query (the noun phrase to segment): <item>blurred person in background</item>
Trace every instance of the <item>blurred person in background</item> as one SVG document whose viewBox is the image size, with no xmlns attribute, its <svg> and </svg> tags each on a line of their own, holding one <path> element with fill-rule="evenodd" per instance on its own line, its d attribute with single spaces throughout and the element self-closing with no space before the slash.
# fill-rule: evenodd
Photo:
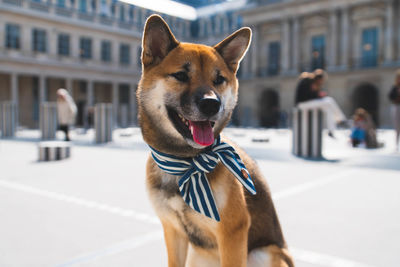
<svg viewBox="0 0 400 267">
<path fill-rule="evenodd" d="M 70 141 L 69 134 L 69 127 L 75 123 L 75 120 L 77 112 L 77 108 L 75 103 L 70 95 L 67 90 L 61 88 L 57 90 L 57 108 L 58 116 L 59 130 L 63 131 L 65 134 L 65 141 Z"/>
<path fill-rule="evenodd" d="M 391 110 L 392 118 L 394 126 L 396 133 L 396 151 L 399 151 L 400 123 L 400 69 L 398 69 L 396 73 L 395 82 L 395 84 L 392 88 L 389 94 L 389 98 L 392 104 Z"/>
<path fill-rule="evenodd" d="M 344 114 L 336 102 L 332 97 L 327 96 L 326 92 L 322 91 L 322 88 L 326 78 L 326 74 L 322 69 L 318 69 L 311 73 L 304 72 L 300 75 L 298 84 L 296 90 L 295 103 L 298 108 L 303 109 L 310 109 L 319 108 L 323 110 L 325 114 L 327 122 L 327 127 L 329 131 L 329 136 L 334 138 L 333 132 L 336 128 L 337 124 L 347 124 L 346 118 Z"/>
<path fill-rule="evenodd" d="M 362 108 L 358 108 L 353 116 L 353 126 L 351 134 L 351 138 L 352 146 L 355 147 L 360 146 L 370 148 L 377 148 L 378 144 L 376 136 L 376 130 L 375 125 L 370 114 L 366 110 Z"/>
</svg>

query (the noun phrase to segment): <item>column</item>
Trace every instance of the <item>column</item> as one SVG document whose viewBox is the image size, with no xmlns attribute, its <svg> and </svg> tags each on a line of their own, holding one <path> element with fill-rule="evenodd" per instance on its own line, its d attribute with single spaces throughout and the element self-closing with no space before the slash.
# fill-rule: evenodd
<svg viewBox="0 0 400 267">
<path fill-rule="evenodd" d="M 349 22 L 349 11 L 348 7 L 344 7 L 342 10 L 341 27 L 341 37 L 342 35 L 341 44 L 341 56 L 340 61 L 341 67 L 342 69 L 346 69 L 348 68 L 349 60 L 349 32 L 350 34 L 349 27 L 350 27 Z"/>
<path fill-rule="evenodd" d="M 257 52 L 258 50 L 258 30 L 256 27 L 252 27 L 252 36 L 251 55 L 251 63 L 250 61 L 251 66 L 250 67 L 251 77 L 256 77 L 257 75 L 258 62 L 258 58 L 259 56 Z"/>
<path fill-rule="evenodd" d="M 94 82 L 92 81 L 87 81 L 87 92 L 86 96 L 87 98 L 86 100 L 88 107 L 92 107 L 94 104 L 94 88 L 93 86 Z"/>
<path fill-rule="evenodd" d="M 397 8 L 397 22 L 396 22 L 398 26 L 397 29 L 397 59 L 400 63 L 400 3 L 398 3 Z"/>
<path fill-rule="evenodd" d="M 299 23 L 299 19 L 297 16 L 293 21 L 293 32 L 292 36 L 293 36 L 292 40 L 293 60 L 293 65 L 292 67 L 294 74 L 297 74 L 299 70 L 299 57 L 300 53 L 299 53 L 301 45 L 300 46 L 299 37 L 299 30 L 300 26 Z"/>
<path fill-rule="evenodd" d="M 112 85 L 112 99 L 113 111 L 113 115 L 114 127 L 118 127 L 118 123 L 119 99 L 118 84 L 117 82 L 113 82 Z"/>
<path fill-rule="evenodd" d="M 38 79 L 39 85 L 38 83 L 39 91 L 39 103 L 41 104 L 47 100 L 47 95 L 46 80 L 45 76 L 41 75 L 40 75 Z"/>
<path fill-rule="evenodd" d="M 137 114 L 136 95 L 136 85 L 129 83 L 129 104 L 130 120 L 130 124 L 132 125 L 136 125 L 137 123 Z"/>
<path fill-rule="evenodd" d="M 289 43 L 290 39 L 290 35 L 289 20 L 287 19 L 286 18 L 283 22 L 282 29 L 282 41 L 281 43 L 283 47 L 282 48 L 282 55 L 281 60 L 282 60 L 281 64 L 282 68 L 282 72 L 283 74 L 288 72 L 289 68 L 290 60 L 290 47 Z"/>
<path fill-rule="evenodd" d="M 250 69 L 250 65 L 251 51 L 252 53 L 251 49 L 249 49 L 246 55 L 240 63 L 240 68 L 239 66 L 241 73 L 241 78 L 248 79 L 249 77 Z"/>
<path fill-rule="evenodd" d="M 10 77 L 11 77 L 11 101 L 13 101 L 16 105 L 16 127 L 18 127 L 19 117 L 19 108 L 18 85 L 18 76 L 16 73 L 12 73 Z"/>
<path fill-rule="evenodd" d="M 72 17 L 75 18 L 76 18 L 77 15 L 78 3 L 79 0 L 65 0 L 68 1 L 70 4 L 70 8 L 72 11 Z"/>
<path fill-rule="evenodd" d="M 66 86 L 65 90 L 66 89 L 68 91 L 72 98 L 73 98 L 73 80 L 71 78 L 67 78 L 65 82 Z"/>
<path fill-rule="evenodd" d="M 11 79 L 11 101 L 12 101 L 18 105 L 18 75 L 16 73 L 12 73 L 10 77 Z"/>
<path fill-rule="evenodd" d="M 92 122 L 90 123 L 94 124 L 94 106 L 93 108 L 94 102 L 93 81 L 87 81 L 86 88 L 86 105 L 84 111 L 84 128 L 87 129 L 90 127 L 94 126 L 93 125 L 89 125 L 89 119 L 88 121 L 89 116 L 89 112 L 92 119 Z"/>
<path fill-rule="evenodd" d="M 393 0 L 386 0 L 386 5 L 385 34 L 384 55 L 385 60 L 385 64 L 390 64 L 393 60 L 393 27 L 394 9 Z"/>
<path fill-rule="evenodd" d="M 333 69 L 336 67 L 337 61 L 336 56 L 337 58 L 337 51 L 338 31 L 338 21 L 337 16 L 338 18 L 337 10 L 333 10 L 330 14 L 330 39 L 329 54 L 328 65 L 328 69 Z"/>
</svg>

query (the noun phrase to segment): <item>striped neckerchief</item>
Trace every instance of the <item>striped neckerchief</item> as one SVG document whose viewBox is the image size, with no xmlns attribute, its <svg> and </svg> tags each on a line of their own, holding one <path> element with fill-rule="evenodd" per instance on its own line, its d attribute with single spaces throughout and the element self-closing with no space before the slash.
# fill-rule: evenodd
<svg viewBox="0 0 400 267">
<path fill-rule="evenodd" d="M 158 151 L 150 146 L 152 156 L 159 168 L 169 174 L 181 176 L 178 183 L 180 192 L 183 199 L 190 207 L 200 213 L 220 222 L 220 218 L 210 185 L 205 174 L 210 172 L 216 167 L 219 159 L 225 166 L 251 194 L 256 195 L 255 187 L 248 171 L 245 167 L 243 162 L 233 147 L 226 143 L 221 141 L 219 136 L 210 147 L 203 152 L 192 158 L 184 158 L 171 155 Z"/>
</svg>

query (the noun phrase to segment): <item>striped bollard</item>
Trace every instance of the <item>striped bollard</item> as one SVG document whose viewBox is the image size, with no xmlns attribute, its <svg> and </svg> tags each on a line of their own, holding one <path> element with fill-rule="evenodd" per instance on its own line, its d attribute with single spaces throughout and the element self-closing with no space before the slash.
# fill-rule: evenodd
<svg viewBox="0 0 400 267">
<path fill-rule="evenodd" d="M 41 104 L 40 109 L 40 123 L 41 139 L 44 140 L 54 140 L 56 137 L 56 132 L 58 127 L 57 110 L 57 103 L 53 102 L 45 102 Z"/>
<path fill-rule="evenodd" d="M 17 107 L 15 102 L 10 101 L 7 101 L 0 103 L 0 127 L 1 137 L 5 138 L 9 137 L 13 137 L 15 135 L 17 120 Z"/>
<path fill-rule="evenodd" d="M 323 112 L 319 109 L 305 109 L 293 108 L 293 144 L 292 149 L 294 155 L 309 158 L 316 158 L 314 159 L 322 158 L 322 141 L 323 119 Z"/>
<path fill-rule="evenodd" d="M 100 103 L 95 105 L 95 111 L 94 117 L 95 135 L 95 142 L 98 143 L 104 143 L 112 141 L 113 116 L 113 108 L 112 104 L 108 104 Z"/>
<path fill-rule="evenodd" d="M 60 141 L 42 141 L 44 142 L 40 142 L 38 146 L 39 150 L 39 161 L 55 161 L 65 159 L 70 157 L 71 153 L 71 147 L 70 142 Z"/>
</svg>

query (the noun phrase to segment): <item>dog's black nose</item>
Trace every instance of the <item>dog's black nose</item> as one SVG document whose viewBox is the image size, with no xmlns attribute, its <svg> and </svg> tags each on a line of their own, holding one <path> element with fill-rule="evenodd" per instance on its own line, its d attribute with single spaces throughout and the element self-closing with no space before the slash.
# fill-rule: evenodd
<svg viewBox="0 0 400 267">
<path fill-rule="evenodd" d="M 218 113 L 219 109 L 220 109 L 221 103 L 219 99 L 217 98 L 215 94 L 212 96 L 206 95 L 201 99 L 200 100 L 198 106 L 199 104 L 199 109 L 202 113 L 208 117 L 210 117 Z"/>
</svg>

